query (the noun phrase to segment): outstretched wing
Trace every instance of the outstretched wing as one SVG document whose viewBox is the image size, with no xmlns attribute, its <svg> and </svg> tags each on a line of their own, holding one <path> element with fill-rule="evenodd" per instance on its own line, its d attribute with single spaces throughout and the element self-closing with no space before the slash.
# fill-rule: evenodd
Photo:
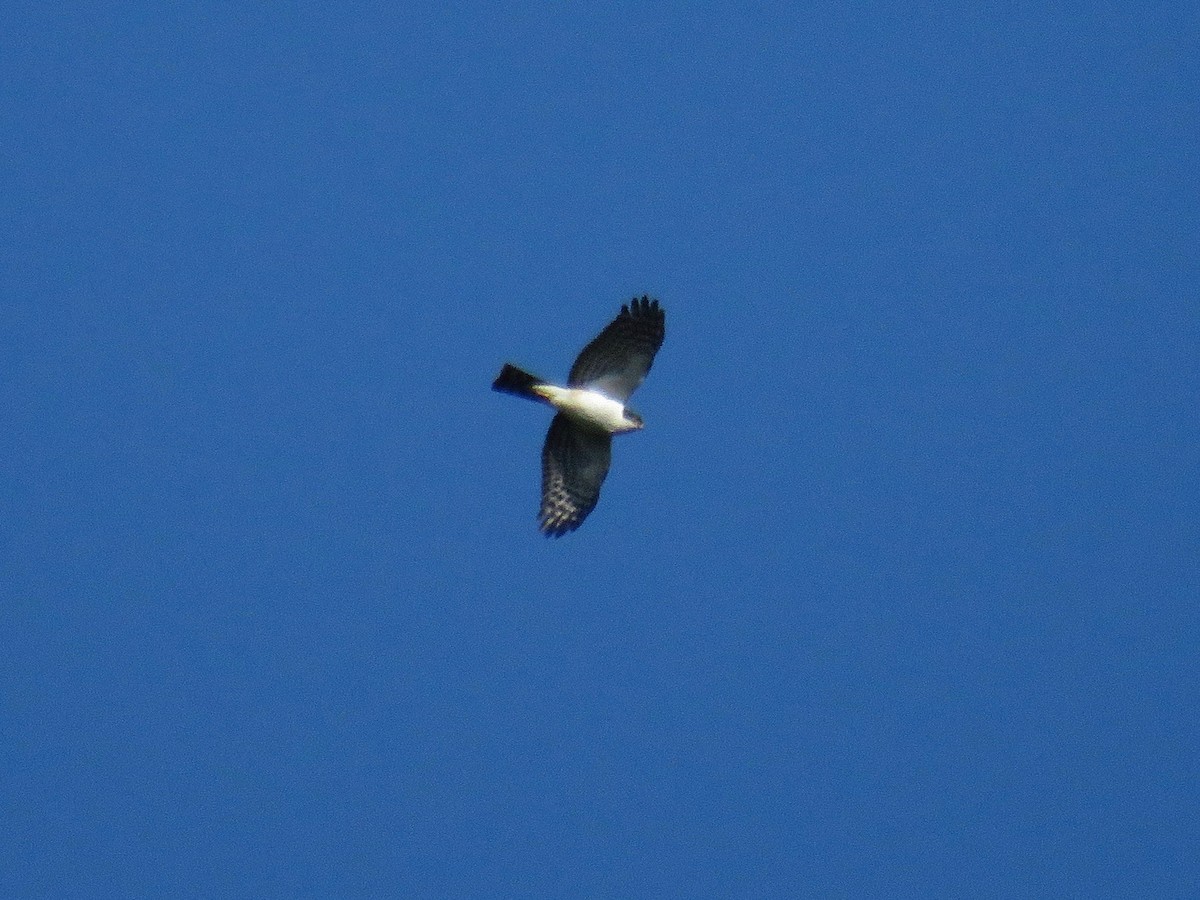
<svg viewBox="0 0 1200 900">
<path fill-rule="evenodd" d="M 665 315 L 657 301 L 644 296 L 623 306 L 616 319 L 583 349 L 571 369 L 568 384 L 572 387 L 587 387 L 624 403 L 645 378 L 663 341 L 665 333 Z"/>
<path fill-rule="evenodd" d="M 546 535 L 558 537 L 579 527 L 598 502 L 601 487 L 609 469 L 611 457 L 611 436 L 605 432 L 581 426 L 560 412 L 552 421 L 543 447 L 542 462 L 543 477 L 540 528 Z"/>
</svg>

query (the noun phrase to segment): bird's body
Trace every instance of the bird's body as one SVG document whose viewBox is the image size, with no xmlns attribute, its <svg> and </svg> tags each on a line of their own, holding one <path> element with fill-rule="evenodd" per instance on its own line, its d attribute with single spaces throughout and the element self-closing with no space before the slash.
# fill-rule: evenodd
<svg viewBox="0 0 1200 900">
<path fill-rule="evenodd" d="M 563 387 L 543 382 L 507 363 L 493 386 L 496 390 L 544 402 L 559 410 L 581 426 L 595 428 L 610 434 L 635 430 L 642 427 L 640 417 L 627 418 L 624 404 L 597 391 L 581 388 Z M 527 379 L 534 379 L 534 384 L 527 389 L 514 386 L 517 381 L 523 382 Z"/>
<path fill-rule="evenodd" d="M 545 403 L 557 409 L 543 448 L 543 492 L 540 519 L 543 533 L 557 537 L 578 527 L 596 504 L 611 459 L 611 435 L 641 429 L 644 421 L 625 403 L 647 374 L 665 335 L 665 316 L 657 301 L 644 296 L 622 307 L 620 314 L 580 354 L 571 371 L 566 388 L 555 385 L 507 363 L 493 384 L 493 389 Z"/>
</svg>

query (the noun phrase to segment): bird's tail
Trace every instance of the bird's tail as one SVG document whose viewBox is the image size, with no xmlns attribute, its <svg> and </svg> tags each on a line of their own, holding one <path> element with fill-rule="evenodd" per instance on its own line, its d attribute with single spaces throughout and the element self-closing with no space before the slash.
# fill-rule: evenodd
<svg viewBox="0 0 1200 900">
<path fill-rule="evenodd" d="M 535 392 L 534 388 L 548 383 L 543 380 L 510 364 L 506 363 L 492 385 L 494 390 L 511 394 L 540 402 L 546 402 L 545 397 Z"/>
</svg>

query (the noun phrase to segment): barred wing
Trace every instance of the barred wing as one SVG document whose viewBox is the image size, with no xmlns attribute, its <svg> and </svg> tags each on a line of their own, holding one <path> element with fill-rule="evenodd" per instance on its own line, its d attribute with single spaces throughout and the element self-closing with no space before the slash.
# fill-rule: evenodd
<svg viewBox="0 0 1200 900">
<path fill-rule="evenodd" d="M 623 306 L 618 316 L 580 353 L 570 372 L 568 384 L 573 387 L 588 387 L 624 403 L 645 378 L 663 341 L 665 333 L 665 315 L 657 301 L 644 296 Z"/>
<path fill-rule="evenodd" d="M 560 412 L 552 421 L 543 447 L 542 462 L 543 477 L 540 528 L 548 536 L 558 537 L 579 527 L 598 502 L 601 487 L 609 469 L 611 458 L 611 435 L 581 426 Z"/>
</svg>

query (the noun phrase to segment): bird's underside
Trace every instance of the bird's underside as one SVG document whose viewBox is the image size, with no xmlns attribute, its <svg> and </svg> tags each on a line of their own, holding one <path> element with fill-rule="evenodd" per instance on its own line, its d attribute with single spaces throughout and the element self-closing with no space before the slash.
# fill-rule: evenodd
<svg viewBox="0 0 1200 900">
<path fill-rule="evenodd" d="M 493 389 L 552 405 L 557 411 L 548 431 L 542 453 L 542 498 L 539 520 L 543 534 L 557 537 L 577 529 L 595 507 L 611 461 L 612 434 L 641 429 L 643 420 L 625 404 L 649 371 L 665 335 L 665 316 L 657 301 L 645 296 L 622 306 L 621 312 L 579 355 L 571 369 L 566 388 L 557 386 L 507 363 L 493 384 Z"/>
</svg>

